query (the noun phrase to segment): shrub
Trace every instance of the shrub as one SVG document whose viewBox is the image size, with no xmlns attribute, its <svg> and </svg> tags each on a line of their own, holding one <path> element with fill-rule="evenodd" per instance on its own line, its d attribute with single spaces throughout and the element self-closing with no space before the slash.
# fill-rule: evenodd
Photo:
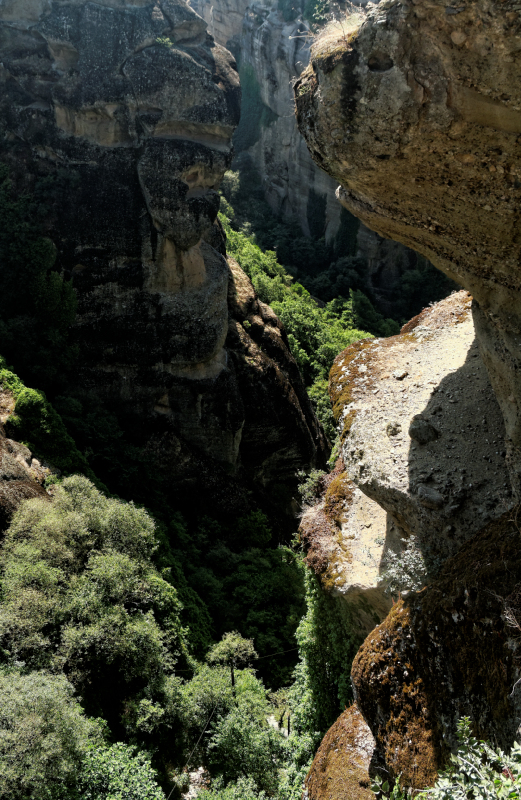
<svg viewBox="0 0 521 800">
<path fill-rule="evenodd" d="M 149 757 L 144 753 L 136 753 L 135 748 L 121 743 L 117 743 L 112 746 L 88 750 L 84 757 L 78 783 L 80 800 L 165 800 L 165 795 L 157 784 L 155 773 L 151 766 Z"/>
<path fill-rule="evenodd" d="M 459 746 L 456 755 L 452 755 L 448 767 L 440 773 L 434 786 L 421 792 L 414 792 L 415 797 L 421 800 L 497 800 L 515 800 L 521 797 L 521 745 L 515 742 L 509 756 L 498 748 L 493 748 L 483 741 L 479 741 L 472 735 L 470 720 L 467 716 L 458 722 L 457 731 Z M 413 793 L 405 787 L 400 787 L 399 777 L 391 790 L 388 783 L 377 778 L 372 788 L 379 800 L 407 800 Z"/>
<path fill-rule="evenodd" d="M 62 676 L 39 672 L 22 675 L 16 672 L 0 673 L 0 695 L 2 699 L 0 706 L 0 799 L 5 800 L 31 800 L 36 797 L 41 800 L 66 800 L 73 796 L 77 775 L 90 745 L 94 742 L 101 744 L 100 726 L 86 718 L 74 695 L 73 686 Z"/>
</svg>

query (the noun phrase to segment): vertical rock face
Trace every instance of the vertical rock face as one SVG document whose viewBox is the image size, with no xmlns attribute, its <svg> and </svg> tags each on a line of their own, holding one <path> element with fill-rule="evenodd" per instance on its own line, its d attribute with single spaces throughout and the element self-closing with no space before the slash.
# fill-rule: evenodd
<svg viewBox="0 0 521 800">
<path fill-rule="evenodd" d="M 251 5 L 239 0 L 220 0 L 214 3 L 207 0 L 192 0 L 191 5 L 206 21 L 219 42 L 240 55 L 242 73 L 247 73 L 244 90 L 255 97 L 255 119 L 247 120 L 248 129 L 240 138 L 239 146 L 252 160 L 261 177 L 266 199 L 275 213 L 287 219 L 295 219 L 306 235 L 310 234 L 308 216 L 310 212 L 308 206 L 315 196 L 325 202 L 324 233 L 328 241 L 334 238 L 339 230 L 341 207 L 335 197 L 336 183 L 314 165 L 295 123 L 292 84 L 309 62 L 309 25 L 300 19 L 286 22 L 276 3 L 267 2 Z"/>
<path fill-rule="evenodd" d="M 513 480 L 518 489 L 520 468 L 519 365 L 521 246 L 518 235 L 521 180 L 518 138 L 521 132 L 521 81 L 518 62 L 520 14 L 515 4 L 484 1 L 458 6 L 431 0 L 419 3 L 385 2 L 369 10 L 366 21 L 335 42 L 316 42 L 310 68 L 295 86 L 299 126 L 317 163 L 342 184 L 339 195 L 343 203 L 367 225 L 384 236 L 398 240 L 426 255 L 433 263 L 471 291 L 476 301 L 475 318 L 481 351 L 505 418 Z"/>
<path fill-rule="evenodd" d="M 3 134 L 3 157 L 22 186 L 35 194 L 46 211 L 48 229 L 59 250 L 59 266 L 73 277 L 79 300 L 76 334 L 81 350 L 80 386 L 108 401 L 117 410 L 138 443 L 155 453 L 175 483 L 196 484 L 204 461 L 227 474 L 241 469 L 247 385 L 238 375 L 232 349 L 227 346 L 229 273 L 217 220 L 219 181 L 231 162 L 231 138 L 239 118 L 240 92 L 234 58 L 207 33 L 206 23 L 182 0 L 131 3 L 115 0 L 97 2 L 5 2 L 0 9 L 0 118 Z M 296 428 L 295 461 L 307 465 L 324 449 L 324 443 L 295 371 L 297 394 L 285 391 L 279 402 L 290 406 Z M 266 483 L 271 479 L 263 456 L 248 455 L 252 475 L 262 471 Z M 278 469 L 277 480 L 292 474 L 294 462 Z M 281 332 L 279 354 L 290 361 Z"/>
</svg>

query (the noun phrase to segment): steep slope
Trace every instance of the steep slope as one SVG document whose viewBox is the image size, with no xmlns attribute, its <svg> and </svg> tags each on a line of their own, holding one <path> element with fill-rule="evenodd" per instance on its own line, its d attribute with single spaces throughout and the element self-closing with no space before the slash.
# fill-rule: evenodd
<svg viewBox="0 0 521 800">
<path fill-rule="evenodd" d="M 291 479 L 296 468 L 308 466 L 324 456 L 326 447 L 280 329 L 271 318 L 260 326 L 276 328 L 279 337 L 266 357 L 277 377 L 266 383 L 266 393 L 285 419 L 283 430 L 260 409 L 254 423 L 249 408 L 257 400 L 249 395 L 266 378 L 260 364 L 228 339 L 230 270 L 224 257 L 223 235 L 215 222 L 219 203 L 217 185 L 231 162 L 231 138 L 239 118 L 240 90 L 233 57 L 207 33 L 206 23 L 181 0 L 133 4 L 107 1 L 95 3 L 4 4 L 0 12 L 2 158 L 8 165 L 19 189 L 29 191 L 38 202 L 45 229 L 58 247 L 58 266 L 72 277 L 78 297 L 78 317 L 75 333 L 81 354 L 77 385 L 86 396 L 101 397 L 116 412 L 135 443 L 147 449 L 175 488 L 197 489 L 204 474 L 211 475 L 208 503 L 212 504 L 225 484 L 245 466 L 247 480 L 262 479 L 262 485 Z M 244 443 L 255 438 L 250 426 L 283 452 L 282 439 L 291 438 L 291 457 L 280 456 L 271 472 L 267 464 L 272 454 Z"/>
</svg>

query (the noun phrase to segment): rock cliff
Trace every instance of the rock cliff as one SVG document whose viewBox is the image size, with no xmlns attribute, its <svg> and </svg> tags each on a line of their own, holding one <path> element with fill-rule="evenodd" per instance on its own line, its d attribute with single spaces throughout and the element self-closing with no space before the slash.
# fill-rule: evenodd
<svg viewBox="0 0 521 800">
<path fill-rule="evenodd" d="M 286 21 L 276 2 L 247 4 L 244 0 L 191 0 L 191 5 L 206 21 L 217 42 L 231 49 L 238 57 L 244 100 L 242 121 L 235 138 L 236 158 L 234 166 L 250 162 L 259 174 L 265 198 L 276 215 L 294 223 L 307 236 L 323 236 L 332 244 L 347 224 L 335 194 L 338 182 L 316 166 L 296 125 L 292 87 L 309 63 L 311 35 L 309 24 L 302 16 L 303 2 L 294 7 L 292 20 Z M 393 314 L 393 304 L 403 273 L 417 265 L 418 256 L 413 250 L 383 238 L 363 225 L 359 225 L 352 252 L 367 261 L 366 277 L 367 286 L 385 314 Z M 338 257 L 347 254 L 339 250 Z"/>
<path fill-rule="evenodd" d="M 46 228 L 58 248 L 58 266 L 72 278 L 78 297 L 78 319 L 75 332 L 82 356 L 77 384 L 85 394 L 100 397 L 116 410 L 133 441 L 146 449 L 171 479 L 172 490 L 199 486 L 202 475 L 211 475 L 216 491 L 235 476 L 257 481 L 263 486 L 291 478 L 296 466 L 306 466 L 322 458 L 326 447 L 285 342 L 284 332 L 269 310 L 260 308 L 251 292 L 248 313 L 254 315 L 251 332 L 238 340 L 230 330 L 239 324 L 228 308 L 234 282 L 224 255 L 224 241 L 217 223 L 219 181 L 231 162 L 231 138 L 239 118 L 240 92 L 234 58 L 208 34 L 206 23 L 182 0 L 130 3 L 121 0 L 42 2 L 4 3 L 0 10 L 2 156 L 20 186 L 40 201 Z M 256 405 L 263 386 L 266 414 Z M 280 405 L 278 416 L 267 410 Z"/>
<path fill-rule="evenodd" d="M 516 4 L 489 2 L 450 4 L 429 0 L 370 5 L 365 19 L 347 19 L 342 30 L 330 31 L 313 45 L 310 66 L 295 85 L 298 122 L 315 161 L 342 185 L 337 193 L 346 207 L 377 233 L 415 248 L 472 293 L 472 325 L 469 294 L 457 293 L 415 319 L 394 339 L 361 343 L 340 354 L 332 370 L 330 388 L 343 445 L 346 476 L 395 521 L 405 542 L 414 535 L 426 567 L 425 590 L 409 592 L 365 641 L 354 662 L 352 676 L 358 706 L 376 739 L 376 751 L 389 773 L 415 789 L 431 783 L 455 746 L 456 719 L 470 715 L 476 733 L 508 748 L 519 735 L 518 662 L 516 637 L 521 571 L 518 562 L 519 531 L 516 523 L 521 469 L 518 407 L 521 402 L 519 382 L 520 335 L 519 150 L 521 91 L 518 62 L 521 16 Z M 315 762 L 308 784 L 312 789 L 320 765 Z M 354 790 L 345 797 L 363 797 Z M 313 788 L 308 798 L 321 797 Z"/>
<path fill-rule="evenodd" d="M 430 1 L 417 3 L 387 2 L 371 7 L 363 24 L 354 23 L 345 35 L 316 42 L 311 65 L 295 86 L 299 126 L 317 163 L 341 183 L 340 200 L 368 226 L 381 234 L 415 248 L 472 293 L 475 302 L 474 313 L 480 347 L 505 419 L 512 479 L 518 492 L 521 437 L 518 404 L 520 309 L 520 245 L 518 239 L 520 193 L 518 139 L 521 129 L 521 85 L 518 65 L 520 17 L 516 4 L 485 1 L 459 5 Z"/>
</svg>

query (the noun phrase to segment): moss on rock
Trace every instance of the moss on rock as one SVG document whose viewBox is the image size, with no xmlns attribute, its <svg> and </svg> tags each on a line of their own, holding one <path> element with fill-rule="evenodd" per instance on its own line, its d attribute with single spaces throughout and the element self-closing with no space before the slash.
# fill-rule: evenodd
<svg viewBox="0 0 521 800">
<path fill-rule="evenodd" d="M 385 621 L 370 634 L 353 661 L 352 677 L 360 709 L 368 722 L 391 775 L 401 775 L 404 785 L 420 788 L 433 783 L 437 772 L 456 748 L 456 722 L 464 714 L 471 718 L 475 734 L 508 749 L 517 735 L 519 704 L 516 693 L 511 694 L 519 674 L 519 660 L 515 653 L 517 644 L 505 616 L 508 608 L 521 619 L 521 609 L 516 612 L 517 594 L 521 581 L 520 532 L 513 515 L 508 513 L 492 523 L 446 562 L 438 579 L 420 592 L 411 594 L 394 606 Z"/>
</svg>

